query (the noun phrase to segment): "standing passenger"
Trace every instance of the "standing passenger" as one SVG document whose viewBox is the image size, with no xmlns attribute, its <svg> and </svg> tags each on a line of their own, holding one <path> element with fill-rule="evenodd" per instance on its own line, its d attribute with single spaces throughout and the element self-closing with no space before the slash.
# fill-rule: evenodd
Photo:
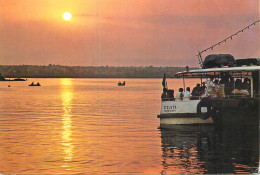
<svg viewBox="0 0 260 175">
<path fill-rule="evenodd" d="M 167 89 L 165 88 L 163 88 L 163 92 L 161 96 L 162 101 L 166 101 L 167 99 Z"/>
</svg>

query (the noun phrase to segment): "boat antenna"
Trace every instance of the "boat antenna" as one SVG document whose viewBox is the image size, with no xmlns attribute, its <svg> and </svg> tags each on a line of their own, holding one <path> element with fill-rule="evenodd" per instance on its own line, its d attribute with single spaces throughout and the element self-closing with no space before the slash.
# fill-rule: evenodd
<svg viewBox="0 0 260 175">
<path fill-rule="evenodd" d="M 235 36 L 239 34 L 245 30 L 249 29 L 251 25 L 252 26 L 256 24 L 256 23 L 260 22 L 260 20 L 258 20 L 253 23 L 249 25 L 244 28 L 233 34 L 221 41 L 211 46 L 204 50 L 200 51 L 198 51 L 198 55 L 197 55 L 199 62 L 200 66 L 203 67 L 203 62 L 202 55 L 200 55 L 204 52 L 206 52 L 206 51 L 211 49 L 212 51 L 213 49 L 213 48 L 225 42 L 229 39 L 231 39 L 232 40 Z"/>
</svg>

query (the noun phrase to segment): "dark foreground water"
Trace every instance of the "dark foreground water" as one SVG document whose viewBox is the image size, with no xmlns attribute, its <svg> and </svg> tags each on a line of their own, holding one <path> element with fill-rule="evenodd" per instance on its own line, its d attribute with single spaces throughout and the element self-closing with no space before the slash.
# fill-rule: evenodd
<svg viewBox="0 0 260 175">
<path fill-rule="evenodd" d="M 259 125 L 249 126 L 227 126 L 221 129 L 216 129 L 213 125 L 183 126 L 160 126 L 159 120 L 156 116 L 160 111 L 161 79 L 125 79 L 126 87 L 117 87 L 118 79 L 30 79 L 26 82 L 0 82 L 0 173 L 7 174 L 75 174 L 79 173 L 88 174 L 165 174 L 224 173 L 255 173 L 259 160 Z M 182 80 L 168 80 L 168 86 L 176 90 L 182 85 Z M 27 86 L 33 81 L 42 83 L 42 87 L 31 87 Z M 198 80 L 189 80 L 185 85 L 191 87 L 196 84 Z"/>
</svg>

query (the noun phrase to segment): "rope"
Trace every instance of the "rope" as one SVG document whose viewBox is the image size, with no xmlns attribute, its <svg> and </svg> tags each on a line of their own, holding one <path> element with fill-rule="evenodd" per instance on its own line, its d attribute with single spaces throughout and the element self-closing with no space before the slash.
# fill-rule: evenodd
<svg viewBox="0 0 260 175">
<path fill-rule="evenodd" d="M 202 64 L 203 62 L 201 54 L 204 52 L 205 52 L 210 49 L 213 50 L 213 48 L 223 43 L 224 42 L 225 42 L 229 39 L 233 40 L 231 39 L 234 37 L 245 30 L 249 29 L 250 26 L 254 25 L 259 22 L 260 22 L 260 20 L 258 20 L 253 23 L 249 25 L 244 28 L 233 34 L 221 41 L 213 45 L 202 51 L 199 51 L 197 56 L 198 56 L 200 66 L 202 67 Z"/>
</svg>

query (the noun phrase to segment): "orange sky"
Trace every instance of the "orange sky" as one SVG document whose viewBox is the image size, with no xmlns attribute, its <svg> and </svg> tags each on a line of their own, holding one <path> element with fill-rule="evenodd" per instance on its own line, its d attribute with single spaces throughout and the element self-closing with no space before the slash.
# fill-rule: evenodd
<svg viewBox="0 0 260 175">
<path fill-rule="evenodd" d="M 13 0 L 7 1 L 0 1 L 0 58 L 1 64 L 43 64 L 80 65 L 84 66 L 93 65 L 138 66 L 142 65 L 167 66 L 198 66 L 196 55 L 198 50 L 202 50 L 232 34 L 259 19 L 259 0 L 187 0 L 183 1 L 175 0 L 86 0 L 25 0 L 21 1 Z M 252 57 L 260 57 L 259 24 L 239 35 L 232 40 L 203 54 L 204 58 L 207 54 L 216 53 L 230 53 L 237 58 Z M 67 11 L 71 12 L 72 20 L 64 21 L 61 15 Z"/>
</svg>

